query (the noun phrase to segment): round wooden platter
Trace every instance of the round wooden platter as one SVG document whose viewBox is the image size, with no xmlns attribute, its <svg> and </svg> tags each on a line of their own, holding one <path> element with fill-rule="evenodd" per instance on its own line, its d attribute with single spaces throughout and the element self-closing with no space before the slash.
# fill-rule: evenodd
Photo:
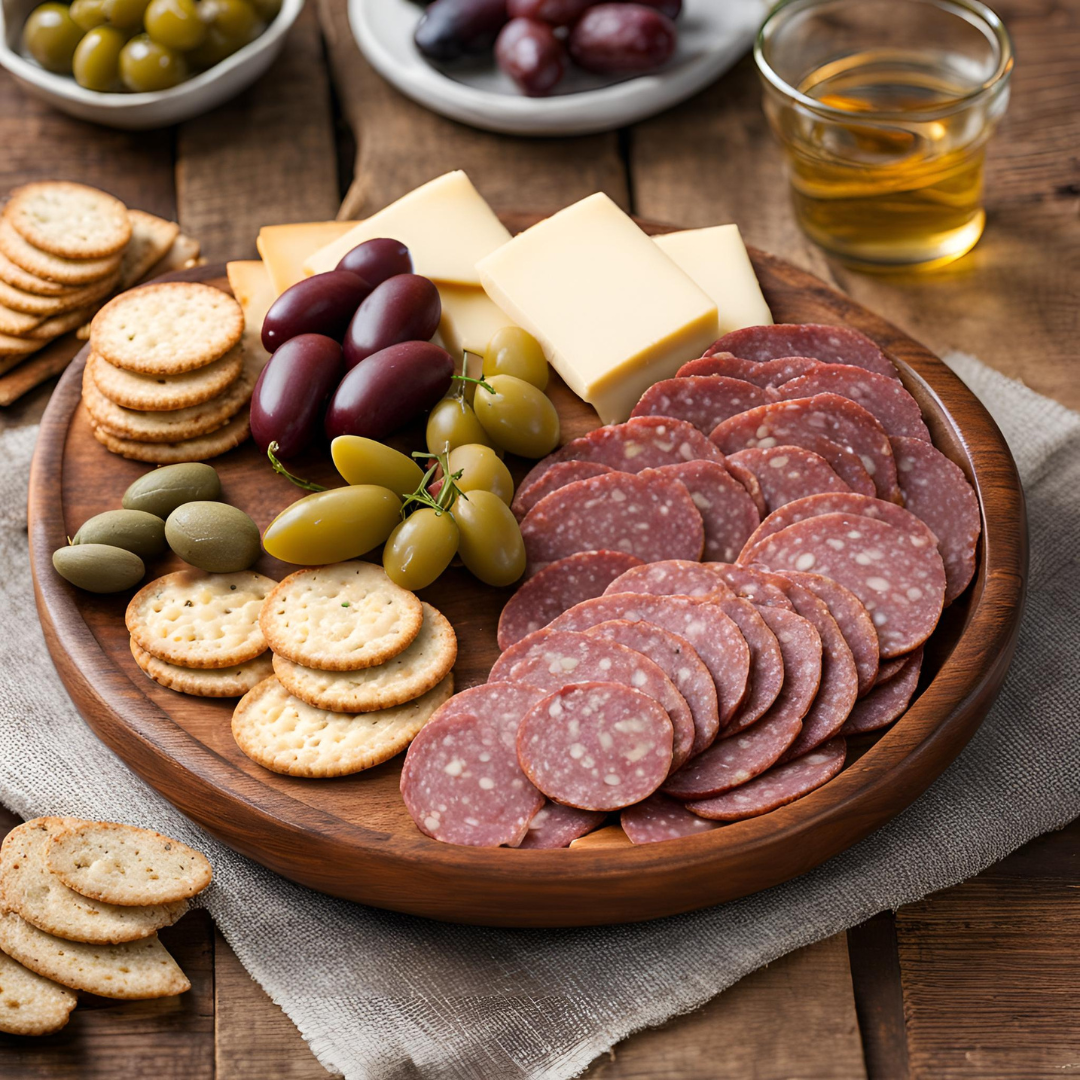
<svg viewBox="0 0 1080 1080">
<path fill-rule="evenodd" d="M 907 714 L 879 739 L 852 740 L 849 764 L 840 776 L 808 797 L 770 814 L 689 838 L 632 848 L 615 829 L 594 842 L 555 852 L 453 847 L 421 835 L 407 815 L 397 789 L 401 758 L 347 779 L 309 780 L 274 775 L 241 754 L 229 733 L 232 702 L 193 698 L 156 686 L 134 664 L 123 622 L 128 595 L 98 597 L 70 588 L 52 569 L 50 556 L 89 516 L 118 506 L 125 487 L 150 467 L 110 455 L 92 436 L 79 396 L 85 349 L 67 369 L 44 416 L 32 473 L 29 504 L 31 549 L 39 612 L 53 660 L 78 709 L 99 737 L 166 798 L 234 849 L 299 883 L 342 898 L 448 921 L 501 926 L 566 926 L 626 922 L 665 916 L 736 898 L 800 875 L 863 838 L 916 799 L 969 741 L 999 690 L 1013 653 L 1025 589 L 1028 540 L 1022 490 L 1007 445 L 987 412 L 945 365 L 900 331 L 792 265 L 755 250 L 752 259 L 777 322 L 823 322 L 859 328 L 900 361 L 903 380 L 920 403 L 938 447 L 960 464 L 976 486 L 985 516 L 978 572 L 972 587 L 947 612 L 928 649 L 921 692 Z M 459 636 L 458 689 L 481 683 L 498 653 L 495 637 L 498 615 L 510 591 L 487 588 L 461 570 L 452 570 L 422 595 L 449 616 Z M 273 472 L 250 442 L 213 462 L 222 476 L 225 499 L 245 509 L 262 528 L 301 492 Z M 552 389 L 569 439 L 597 425 L 595 414 L 558 384 Z M 336 483 L 325 454 L 293 463 L 295 471 Z M 228 288 L 221 265 L 178 274 Z M 256 568 L 277 580 L 293 569 L 264 556 Z M 182 565 L 172 555 L 148 567 L 148 580 Z M 517 229 L 536 219 L 523 215 L 507 219 Z"/>
</svg>

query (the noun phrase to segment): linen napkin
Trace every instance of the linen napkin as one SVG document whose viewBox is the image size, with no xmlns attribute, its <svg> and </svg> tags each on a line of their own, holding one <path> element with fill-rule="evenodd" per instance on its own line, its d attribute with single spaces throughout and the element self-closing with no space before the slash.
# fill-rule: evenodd
<svg viewBox="0 0 1080 1080">
<path fill-rule="evenodd" d="M 947 359 L 992 411 L 1014 451 L 1027 491 L 1031 536 L 1031 588 L 1016 659 L 997 703 L 966 750 L 912 807 L 860 844 L 797 880 L 727 905 L 642 925 L 572 930 L 494 930 L 446 925 L 336 901 L 294 885 L 217 844 L 137 779 L 81 722 L 53 670 L 38 625 L 28 567 L 24 506 L 34 429 L 0 433 L 0 593 L 6 625 L 0 641 L 0 799 L 19 815 L 65 814 L 138 823 L 179 837 L 208 853 L 216 873 L 204 902 L 243 964 L 290 1016 L 325 1066 L 357 1080 L 561 1079 L 582 1072 L 592 1059 L 632 1032 L 695 1008 L 751 971 L 783 954 L 969 877 L 1042 832 L 1063 826 L 1080 812 L 1080 747 L 1076 714 L 1080 683 L 1080 416 L 958 353 Z"/>
</svg>

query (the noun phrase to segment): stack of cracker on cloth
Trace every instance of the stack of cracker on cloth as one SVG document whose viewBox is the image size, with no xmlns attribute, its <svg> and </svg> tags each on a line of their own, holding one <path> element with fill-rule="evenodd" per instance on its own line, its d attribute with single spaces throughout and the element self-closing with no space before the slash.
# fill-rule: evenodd
<svg viewBox="0 0 1080 1080">
<path fill-rule="evenodd" d="M 46 350 L 53 342 L 85 326 L 110 296 L 151 276 L 195 264 L 199 255 L 198 244 L 180 234 L 178 225 L 139 210 L 129 210 L 120 200 L 94 188 L 70 182 L 35 182 L 13 190 L 0 216 L 0 405 L 6 405 L 65 366 L 77 350 L 73 339 Z"/>
<path fill-rule="evenodd" d="M 41 1036 L 63 1028 L 76 1004 L 76 991 L 112 998 L 132 1000 L 172 996 L 190 989 L 190 981 L 158 939 L 157 931 L 176 922 L 188 909 L 188 901 L 211 883 L 211 867 L 205 856 L 184 844 L 152 831 L 131 826 L 63 817 L 41 817 L 23 823 L 8 834 L 0 848 L 0 1032 Z"/>
</svg>

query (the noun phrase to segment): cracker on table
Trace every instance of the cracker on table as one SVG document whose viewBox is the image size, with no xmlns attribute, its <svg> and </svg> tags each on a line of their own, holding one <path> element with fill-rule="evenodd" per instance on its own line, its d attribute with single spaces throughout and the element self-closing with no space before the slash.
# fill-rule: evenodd
<svg viewBox="0 0 1080 1080">
<path fill-rule="evenodd" d="M 110 945 L 71 942 L 45 933 L 24 920 L 14 912 L 0 913 L 0 949 L 30 970 L 64 986 L 109 998 L 135 1000 L 171 996 L 190 990 L 190 982 L 155 935 L 135 941 Z"/>
<path fill-rule="evenodd" d="M 68 292 L 58 296 L 42 296 L 23 290 L 0 280 L 0 303 L 11 309 L 44 318 L 60 315 L 103 299 L 116 288 L 120 275 L 116 270 L 97 281 L 71 288 Z"/>
<path fill-rule="evenodd" d="M 214 574 L 192 569 L 168 574 L 144 586 L 130 601 L 126 613 L 126 625 L 131 636 L 140 647 L 158 658 L 183 667 L 210 669 L 228 668 L 255 658 L 266 651 L 267 644 L 259 625 L 260 608 L 277 583 L 251 570 L 227 574 Z"/>
<path fill-rule="evenodd" d="M 129 647 L 137 664 L 146 675 L 161 686 L 193 696 L 217 698 L 241 697 L 261 681 L 273 674 L 272 658 L 268 652 L 253 659 L 227 668 L 211 669 L 198 669 L 171 664 L 147 652 L 132 637 Z"/>
<path fill-rule="evenodd" d="M 118 405 L 131 409 L 151 411 L 168 411 L 200 404 L 214 398 L 237 380 L 243 367 L 244 357 L 241 347 L 236 346 L 220 359 L 204 367 L 176 375 L 147 375 L 127 371 L 110 364 L 94 352 L 87 358 L 87 370 L 92 381 L 104 396 Z"/>
<path fill-rule="evenodd" d="M 128 214 L 132 229 L 131 238 L 123 254 L 120 270 L 121 289 L 131 288 L 156 264 L 161 260 L 170 249 L 179 234 L 179 224 L 139 210 L 129 210 Z"/>
<path fill-rule="evenodd" d="M 380 566 L 359 560 L 300 570 L 286 577 L 268 597 L 259 618 L 263 633 L 273 651 L 300 665 L 321 670 L 349 671 L 381 664 L 405 650 L 418 635 L 423 621 L 423 610 L 420 600 L 411 592 L 393 583 Z"/>
<path fill-rule="evenodd" d="M 167 282 L 144 286 L 121 294 L 99 311 L 91 324 L 91 341 L 94 351 L 118 367 L 149 374 L 175 374 L 204 366 L 218 359 L 239 342 L 244 328 L 244 317 L 239 304 L 228 294 L 209 285 L 191 282 Z"/>
<path fill-rule="evenodd" d="M 98 281 L 119 271 L 122 257 L 118 254 L 98 259 L 68 259 L 50 254 L 35 247 L 17 232 L 6 217 L 0 215 L 0 249 L 12 262 L 33 275 L 64 285 L 80 285 Z"/>
<path fill-rule="evenodd" d="M 432 715 L 453 693 L 453 675 L 447 675 L 437 686 L 413 701 L 383 710 L 358 714 L 338 713 L 313 708 L 287 692 L 275 678 L 266 679 L 242 699 L 233 713 L 232 734 L 242 752 L 256 763 L 276 773 L 309 778 L 330 778 L 352 774 L 378 765 L 404 750 Z"/>
<path fill-rule="evenodd" d="M 49 280 L 30 273 L 17 264 L 11 261 L 7 255 L 0 251 L 0 283 L 5 283 L 25 292 L 43 297 L 64 295 L 82 286 L 67 285 Z"/>
<path fill-rule="evenodd" d="M 37 1036 L 54 1033 L 64 1027 L 77 1002 L 77 996 L 73 991 L 35 973 L 0 950 L 0 1032 L 16 1035 Z"/>
<path fill-rule="evenodd" d="M 3 213 L 16 231 L 33 246 L 47 253 L 69 259 L 96 259 L 122 253 L 131 238 L 132 227 L 127 208 L 121 201 L 101 190 L 78 183 L 59 181 L 40 181 L 23 185 L 12 191 Z"/>
<path fill-rule="evenodd" d="M 110 451 L 128 459 L 158 465 L 205 461 L 225 453 L 244 442 L 250 434 L 249 417 L 247 410 L 243 410 L 224 426 L 206 435 L 173 443 L 151 443 L 115 437 L 92 423 L 92 432 L 95 438 Z M 3 361 L 0 353 L 0 366 Z"/>
<path fill-rule="evenodd" d="M 53 838 L 67 829 L 90 823 L 71 818 L 45 817 L 26 822 L 11 831 L 0 846 L 0 887 L 5 908 L 14 911 L 37 928 L 64 940 L 103 944 L 110 944 L 141 939 L 178 920 L 187 910 L 186 899 L 177 903 L 122 907 L 86 897 L 72 890 L 49 870 L 44 854 Z"/>
<path fill-rule="evenodd" d="M 108 822 L 82 822 L 52 836 L 46 850 L 46 863 L 52 873 L 69 888 L 88 898 L 130 910 L 143 910 L 146 905 L 181 905 L 208 886 L 212 876 L 211 865 L 204 855 L 182 842 L 148 829 Z"/>
<path fill-rule="evenodd" d="M 421 696 L 441 681 L 453 668 L 457 654 L 457 636 L 445 616 L 427 603 L 423 603 L 423 623 L 417 636 L 405 650 L 379 665 L 353 671 L 322 671 L 303 667 L 279 655 L 273 656 L 273 672 L 286 690 L 312 707 L 337 712 L 369 712 L 402 704 Z"/>
</svg>

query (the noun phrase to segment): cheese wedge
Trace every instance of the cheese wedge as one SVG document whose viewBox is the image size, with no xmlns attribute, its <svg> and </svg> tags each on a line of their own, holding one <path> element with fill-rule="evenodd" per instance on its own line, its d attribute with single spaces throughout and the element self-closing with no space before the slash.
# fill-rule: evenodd
<svg viewBox="0 0 1080 1080">
<path fill-rule="evenodd" d="M 625 421 L 645 388 L 672 375 L 686 361 L 700 355 L 719 333 L 716 304 L 606 195 L 596 193 L 523 232 L 477 265 L 484 287 L 491 299 L 519 326 L 536 336 L 551 363 L 574 392 L 593 405 L 604 423 Z"/>
<path fill-rule="evenodd" d="M 439 284 L 438 289 L 442 303 L 442 314 L 439 333 L 445 348 L 457 358 L 467 350 L 472 353 L 483 354 L 496 331 L 514 324 L 481 288 L 444 284 Z"/>
<path fill-rule="evenodd" d="M 266 268 L 261 260 L 231 261 L 226 267 L 229 284 L 235 298 L 243 310 L 245 325 L 241 341 L 243 349 L 264 364 L 269 355 L 261 344 L 261 329 L 266 314 L 277 296 Z"/>
<path fill-rule="evenodd" d="M 677 232 L 654 237 L 655 243 L 701 287 L 717 305 L 720 334 L 726 334 L 742 327 L 773 324 L 773 318 L 764 298 L 737 225 L 727 225 Z"/>
<path fill-rule="evenodd" d="M 333 269 L 347 251 L 365 241 L 381 237 L 396 239 L 409 247 L 416 272 L 440 283 L 481 286 L 475 263 L 510 240 L 510 235 L 464 172 L 456 171 L 444 175 L 416 189 L 359 224 L 347 233 L 322 248 L 304 262 L 304 272 L 309 275 Z"/>
<path fill-rule="evenodd" d="M 356 226 L 356 221 L 327 221 L 321 222 L 264 226 L 260 231 L 256 242 L 258 251 L 266 267 L 275 291 L 275 295 L 279 295 L 304 277 L 303 262 L 321 248 L 342 236 Z"/>
</svg>

